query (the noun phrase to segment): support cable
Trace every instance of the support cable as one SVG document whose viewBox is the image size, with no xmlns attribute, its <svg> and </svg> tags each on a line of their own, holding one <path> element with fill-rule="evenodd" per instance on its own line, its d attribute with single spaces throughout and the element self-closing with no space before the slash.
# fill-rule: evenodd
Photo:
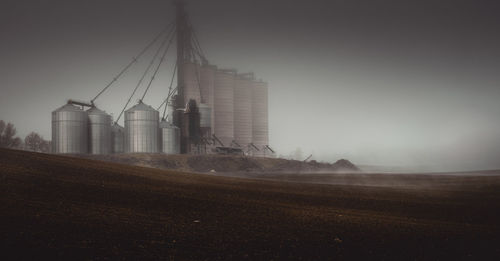
<svg viewBox="0 0 500 261">
<path fill-rule="evenodd" d="M 204 101 L 201 88 L 201 82 L 200 77 L 201 71 L 200 73 L 199 68 L 198 66 L 194 67 L 196 68 L 195 71 L 197 83 L 200 96 L 200 103 L 201 105 L 202 101 Z"/>
<path fill-rule="evenodd" d="M 174 72 L 172 76 L 171 82 L 169 87 L 169 91 L 167 97 L 165 101 L 165 105 L 162 117 L 162 119 L 165 119 L 166 114 L 169 103 L 169 100 L 171 96 L 173 93 L 172 89 L 173 83 L 173 81 L 175 77 L 177 69 L 177 62 L 175 65 Z M 176 87 L 175 90 L 177 89 Z"/>
<path fill-rule="evenodd" d="M 166 99 L 164 99 L 162 103 L 158 106 L 157 110 L 160 110 L 162 106 L 166 103 L 168 103 L 169 99 L 173 94 L 174 92 L 175 94 L 175 90 L 176 92 L 178 88 L 177 87 L 173 89 L 171 93 L 169 93 Z"/>
<path fill-rule="evenodd" d="M 172 37 L 169 42 L 162 55 L 160 61 L 157 66 L 154 73 L 151 78 L 146 89 L 143 94 L 140 100 L 142 101 L 147 93 L 151 85 L 155 78 L 155 77 L 159 70 L 162 64 L 165 59 L 165 57 L 174 39 L 174 37 Z M 171 35 L 174 36 L 175 36 L 175 34 Z"/>
<path fill-rule="evenodd" d="M 192 43 L 194 46 L 194 48 L 191 48 L 191 54 L 195 61 L 196 61 L 196 54 L 199 57 L 203 65 L 203 61 L 206 60 L 201 53 L 193 39 L 192 37 L 191 39 Z M 201 83 L 200 77 L 201 73 L 197 65 L 195 68 L 195 71 L 198 89 L 200 97 L 200 103 L 204 100 L 202 96 Z"/>
<path fill-rule="evenodd" d="M 197 43 L 195 38 L 194 29 L 193 32 L 193 37 L 190 38 L 191 42 L 191 46 L 192 46 L 191 50 L 190 50 L 195 60 L 196 58 L 197 55 L 203 63 L 204 60 L 206 60 L 200 46 L 199 47 L 199 43 Z"/>
<path fill-rule="evenodd" d="M 198 40 L 196 34 L 193 29 L 191 31 L 193 37 L 191 37 L 192 45 L 195 48 L 191 48 L 191 51 L 194 58 L 197 54 L 203 64 L 206 60 Z M 200 76 L 201 72 L 197 69 L 199 68 L 197 66 L 195 71 L 197 83 L 200 96 L 200 102 L 201 104 L 203 100 L 204 101 L 202 92 L 201 87 L 201 83 Z M 190 27 L 193 28 L 192 24 L 189 22 Z"/>
<path fill-rule="evenodd" d="M 201 47 L 197 41 L 196 38 L 193 37 L 192 41 L 194 45 L 195 48 L 193 48 L 196 54 L 200 57 L 202 61 L 206 60 L 206 58 L 201 48 Z"/>
<path fill-rule="evenodd" d="M 159 39 L 161 35 L 163 35 L 165 31 L 175 23 L 173 22 L 169 24 L 163 29 L 161 31 L 146 47 L 142 49 L 140 53 L 132 58 L 132 61 L 119 72 L 97 95 L 91 100 L 91 104 L 93 104 L 96 99 L 103 93 L 127 71 L 133 64 L 137 62 L 140 57 Z"/>
<path fill-rule="evenodd" d="M 195 31 L 193 30 L 191 30 L 193 36 L 192 38 L 194 42 L 196 49 L 197 47 L 199 51 L 199 55 L 204 58 L 205 58 L 205 53 L 204 55 L 203 49 L 202 49 L 197 36 Z M 193 27 L 189 20 L 188 19 L 189 24 L 191 27 L 192 29 Z"/>
<path fill-rule="evenodd" d="M 148 66 L 142 75 L 140 79 L 134 89 L 132 93 L 129 97 L 125 105 L 116 120 L 115 123 L 117 123 L 121 117 L 135 94 L 137 90 L 141 85 L 143 81 L 146 76 L 160 53 L 160 52 L 164 47 L 166 43 L 169 38 L 172 31 L 170 33 L 166 35 L 164 39 L 154 55 Z"/>
<path fill-rule="evenodd" d="M 175 78 L 176 74 L 177 62 L 174 67 L 174 68 L 171 80 L 169 87 L 169 91 L 168 91 L 166 99 L 164 99 L 162 103 L 158 106 L 157 110 L 159 111 L 165 103 L 165 112 L 168 105 L 168 101 L 173 91 L 172 89 L 173 85 L 173 82 Z M 164 111 L 162 119 L 163 117 L 164 119 L 165 113 Z M 178 89 L 176 88 L 175 88 L 174 91 Z"/>
<path fill-rule="evenodd" d="M 172 92 L 173 82 L 177 72 L 177 62 L 175 62 L 174 70 L 170 84 L 169 88 L 168 95 L 171 95 Z"/>
<path fill-rule="evenodd" d="M 163 119 L 165 119 L 166 112 L 169 104 L 169 100 L 172 94 L 173 93 L 170 93 L 162 104 L 162 105 L 165 104 L 163 113 L 162 118 Z M 174 91 L 178 89 L 176 88 L 175 88 Z"/>
<path fill-rule="evenodd" d="M 195 41 L 197 47 L 199 51 L 203 57 L 204 58 L 205 58 L 205 54 L 202 48 L 201 47 L 200 43 L 196 34 L 197 33 L 194 33 L 194 37 L 193 37 Z"/>
</svg>

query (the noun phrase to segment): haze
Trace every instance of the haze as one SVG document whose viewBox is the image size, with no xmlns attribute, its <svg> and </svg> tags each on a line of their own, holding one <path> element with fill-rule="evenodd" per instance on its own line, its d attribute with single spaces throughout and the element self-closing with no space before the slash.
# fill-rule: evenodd
<svg viewBox="0 0 500 261">
<path fill-rule="evenodd" d="M 315 160 L 330 161 L 346 158 L 357 164 L 401 166 L 435 171 L 500 169 L 500 26 L 499 9 L 494 1 L 262 1 L 198 1 L 190 0 L 187 8 L 203 49 L 210 62 L 220 67 L 235 68 L 240 72 L 252 71 L 269 84 L 270 145 L 281 155 L 288 156 L 299 146 L 305 156 L 312 153 Z M 0 10 L 0 119 L 14 123 L 21 137 L 34 130 L 50 139 L 50 112 L 64 104 L 68 98 L 89 100 L 110 81 L 131 58 L 174 18 L 173 7 L 168 0 L 130 1 L 58 1 L 4 1 Z M 99 107 L 115 115 L 119 114 L 149 58 L 145 58 L 96 102 Z M 175 57 L 173 51 L 144 102 L 157 107 L 166 95 Z"/>
</svg>

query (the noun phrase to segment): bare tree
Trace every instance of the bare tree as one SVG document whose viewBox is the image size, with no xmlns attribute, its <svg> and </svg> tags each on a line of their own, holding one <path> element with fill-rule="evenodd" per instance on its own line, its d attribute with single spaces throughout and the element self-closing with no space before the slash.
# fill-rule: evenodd
<svg viewBox="0 0 500 261">
<path fill-rule="evenodd" d="M 0 120 L 0 138 L 2 138 L 2 135 L 4 130 L 6 126 L 5 122 L 2 120 Z"/>
<path fill-rule="evenodd" d="M 16 137 L 15 138 L 16 130 L 13 124 L 9 123 L 7 124 L 6 125 L 4 121 L 0 120 L 0 147 L 7 148 L 16 148 L 20 146 L 22 142 L 20 138 Z"/>
<path fill-rule="evenodd" d="M 43 139 L 43 137 L 39 135 L 39 134 L 35 132 L 32 132 L 26 136 L 24 140 L 25 145 L 25 149 L 37 152 L 43 152 L 47 153 L 50 151 L 49 148 L 49 142 Z"/>
<path fill-rule="evenodd" d="M 25 146 L 27 150 L 38 151 L 40 151 L 40 147 L 42 139 L 41 138 L 38 133 L 32 132 L 26 136 L 24 140 Z"/>
</svg>

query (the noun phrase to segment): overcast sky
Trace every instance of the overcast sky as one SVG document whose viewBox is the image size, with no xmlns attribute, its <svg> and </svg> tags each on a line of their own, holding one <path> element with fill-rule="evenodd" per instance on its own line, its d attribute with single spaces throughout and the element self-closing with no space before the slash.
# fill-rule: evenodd
<svg viewBox="0 0 500 261">
<path fill-rule="evenodd" d="M 495 1 L 446 1 L 370 0 L 288 1 L 190 0 L 187 8 L 202 46 L 210 62 L 224 68 L 235 68 L 242 72 L 252 71 L 269 84 L 270 145 L 283 155 L 291 154 L 297 147 L 302 148 L 305 157 L 311 152 L 317 160 L 330 161 L 345 158 L 359 164 L 408 166 L 416 169 L 447 170 L 500 169 L 500 10 Z M 114 75 L 174 17 L 173 6 L 169 0 L 97 0 L 5 1 L 0 5 L 0 119 L 14 123 L 22 137 L 33 130 L 50 139 L 50 112 L 64 104 L 68 98 L 89 100 L 112 79 Z M 149 59 L 144 59 L 96 101 L 98 107 L 117 116 Z M 166 94 L 175 55 L 171 52 L 145 101 L 156 108 Z"/>
</svg>

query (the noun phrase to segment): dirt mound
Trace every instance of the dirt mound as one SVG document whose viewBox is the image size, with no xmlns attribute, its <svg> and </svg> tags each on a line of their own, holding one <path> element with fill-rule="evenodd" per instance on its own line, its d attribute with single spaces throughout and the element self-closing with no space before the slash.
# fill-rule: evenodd
<svg viewBox="0 0 500 261">
<path fill-rule="evenodd" d="M 213 170 L 217 172 L 255 172 L 262 171 L 264 168 L 255 160 L 251 158 L 247 157 L 222 156 L 216 155 L 197 155 L 195 156 L 188 157 L 187 162 L 188 166 L 193 170 L 197 172 L 208 172 Z"/>
<path fill-rule="evenodd" d="M 291 172 L 305 173 L 306 172 L 354 172 L 359 170 L 356 166 L 347 160 L 342 159 L 333 164 L 314 161 L 307 162 L 274 158 L 253 157 L 222 155 L 176 155 L 154 154 L 114 154 L 110 155 L 75 155 L 80 157 L 139 166 L 151 167 L 155 168 L 193 172 L 209 172 L 213 170 L 217 172 L 270 172 L 274 173 Z"/>
<path fill-rule="evenodd" d="M 345 159 L 341 159 L 337 161 L 333 164 L 339 171 L 359 171 L 359 168 L 349 161 Z"/>
</svg>

